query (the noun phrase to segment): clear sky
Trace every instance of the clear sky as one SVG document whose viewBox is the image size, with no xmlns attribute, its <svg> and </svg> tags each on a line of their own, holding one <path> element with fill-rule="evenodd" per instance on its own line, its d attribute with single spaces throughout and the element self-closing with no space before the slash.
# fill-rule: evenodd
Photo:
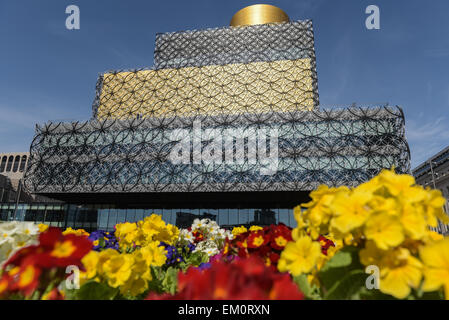
<svg viewBox="0 0 449 320">
<path fill-rule="evenodd" d="M 91 107 L 95 92 L 95 84 L 99 73 L 112 69 L 152 67 L 155 33 L 226 26 L 235 12 L 249 4 L 266 3 L 275 5 L 285 10 L 292 20 L 313 18 L 315 33 L 315 46 L 317 58 L 318 86 L 321 105 L 325 107 L 349 105 L 353 103 L 368 104 L 388 102 L 403 107 L 406 119 L 406 132 L 411 149 L 413 167 L 448 145 L 449 139 L 449 0 L 285 0 L 281 1 L 205 0 L 166 0 L 162 1 L 120 0 L 0 0 L 0 152 L 28 151 L 33 137 L 35 124 L 53 120 L 87 120 L 91 115 Z M 81 13 L 80 30 L 67 30 L 65 26 L 66 17 L 65 8 L 71 4 L 79 5 Z M 380 30 L 367 30 L 365 26 L 365 9 L 370 3 L 380 7 Z"/>
</svg>

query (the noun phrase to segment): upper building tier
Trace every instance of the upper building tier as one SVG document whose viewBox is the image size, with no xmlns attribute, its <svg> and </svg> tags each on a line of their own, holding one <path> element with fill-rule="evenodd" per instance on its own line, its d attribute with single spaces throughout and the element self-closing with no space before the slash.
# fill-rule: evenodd
<svg viewBox="0 0 449 320">
<path fill-rule="evenodd" d="M 155 64 L 154 68 L 141 70 L 114 71 L 103 74 L 99 79 L 93 109 L 94 117 L 101 119 L 114 119 L 157 117 L 230 114 L 270 112 L 284 112 L 297 109 L 311 110 L 319 104 L 312 20 L 231 27 L 226 27 L 201 30 L 157 34 L 154 60 Z"/>
<path fill-rule="evenodd" d="M 305 58 L 315 59 L 313 26 L 311 20 L 233 27 L 210 28 L 212 29 L 175 32 L 157 34 L 154 57 L 155 69 L 166 68 L 197 67 L 209 65 L 223 65 L 235 63 L 244 63 L 265 61 L 290 60 Z"/>
</svg>

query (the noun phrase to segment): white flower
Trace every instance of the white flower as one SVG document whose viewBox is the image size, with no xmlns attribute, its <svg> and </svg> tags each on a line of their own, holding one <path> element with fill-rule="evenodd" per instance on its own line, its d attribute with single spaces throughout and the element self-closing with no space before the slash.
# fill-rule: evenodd
<svg viewBox="0 0 449 320">
<path fill-rule="evenodd" d="M 0 239 L 4 239 L 7 238 L 12 237 L 12 235 L 16 233 L 16 230 L 18 226 L 17 220 L 12 222 L 8 222 L 0 223 Z"/>
<path fill-rule="evenodd" d="M 13 245 L 14 245 L 12 238 L 10 239 L 4 239 L 0 240 L 0 264 L 4 263 L 10 256 L 13 253 L 14 249 Z"/>
<path fill-rule="evenodd" d="M 204 218 L 203 220 L 198 220 L 200 219 L 196 218 L 193 223 L 192 226 L 192 230 L 195 230 L 203 228 L 205 225 L 204 220 L 203 222 Z"/>
<path fill-rule="evenodd" d="M 26 235 L 30 236 L 34 236 L 39 234 L 39 229 L 37 225 L 32 222 L 23 222 L 19 224 L 18 223 L 16 230 L 17 233 Z"/>
<path fill-rule="evenodd" d="M 179 236 L 179 239 L 182 241 L 187 241 L 191 243 L 195 240 L 194 239 L 192 233 L 186 229 L 181 229 Z"/>
<path fill-rule="evenodd" d="M 218 254 L 219 252 L 217 248 L 206 248 L 208 249 L 204 249 L 203 252 L 207 254 L 208 256 L 212 256 Z"/>
<path fill-rule="evenodd" d="M 24 222 L 14 221 L 12 222 L 0 223 L 0 263 L 3 263 L 5 261 L 16 251 L 23 247 L 35 244 L 38 242 L 38 238 L 39 230 L 38 226 L 31 222 Z"/>
</svg>

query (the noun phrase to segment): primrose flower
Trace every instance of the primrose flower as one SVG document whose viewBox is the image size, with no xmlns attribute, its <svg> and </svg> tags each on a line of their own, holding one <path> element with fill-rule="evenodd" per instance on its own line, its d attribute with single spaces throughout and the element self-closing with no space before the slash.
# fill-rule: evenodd
<svg viewBox="0 0 449 320">
<path fill-rule="evenodd" d="M 419 254 L 424 265 L 423 272 L 424 276 L 423 291 L 435 291 L 441 288 L 444 288 L 445 298 L 449 300 L 449 238 L 445 238 L 443 239 L 427 245 L 420 248 Z"/>
<path fill-rule="evenodd" d="M 305 236 L 298 239 L 294 242 L 288 242 L 285 248 L 282 252 L 280 258 L 278 262 L 278 267 L 279 271 L 284 272 L 288 271 L 292 273 L 292 275 L 297 276 L 304 273 L 308 273 L 312 271 L 321 255 L 321 248 L 319 243 L 313 240 L 309 237 Z"/>
</svg>

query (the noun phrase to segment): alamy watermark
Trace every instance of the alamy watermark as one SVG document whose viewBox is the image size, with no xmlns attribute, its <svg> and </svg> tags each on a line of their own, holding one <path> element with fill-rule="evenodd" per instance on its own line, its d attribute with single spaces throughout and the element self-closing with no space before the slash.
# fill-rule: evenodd
<svg viewBox="0 0 449 320">
<path fill-rule="evenodd" d="M 184 164 L 196 164 L 211 165 L 215 164 L 238 165 L 250 164 L 251 165 L 260 164 L 260 175 L 272 175 L 277 172 L 279 163 L 278 146 L 278 138 L 279 134 L 277 129 L 235 128 L 222 129 L 218 128 L 209 128 L 202 131 L 201 122 L 197 120 L 193 124 L 193 130 L 183 129 L 176 129 L 171 132 L 169 140 L 177 142 L 170 152 L 169 160 L 175 165 Z"/>
<path fill-rule="evenodd" d="M 70 265 L 66 267 L 66 274 L 69 274 L 65 281 L 65 288 L 69 290 L 76 290 L 80 289 L 80 271 L 77 265 Z"/>
<path fill-rule="evenodd" d="M 365 25 L 368 30 L 374 30 L 372 29 L 379 30 L 380 28 L 380 10 L 378 6 L 376 5 L 370 5 L 366 8 L 365 13 L 370 15 L 365 19 Z"/>
<path fill-rule="evenodd" d="M 66 7 L 66 14 L 70 14 L 69 15 L 66 19 L 65 24 L 67 29 L 70 30 L 79 30 L 80 28 L 80 10 L 78 6 L 74 5 L 70 5 Z"/>
<path fill-rule="evenodd" d="M 377 289 L 377 291 L 380 287 L 380 274 L 379 267 L 375 265 L 370 265 L 366 267 L 365 272 L 366 273 L 371 275 L 366 278 L 365 285 L 368 290 Z"/>
</svg>

